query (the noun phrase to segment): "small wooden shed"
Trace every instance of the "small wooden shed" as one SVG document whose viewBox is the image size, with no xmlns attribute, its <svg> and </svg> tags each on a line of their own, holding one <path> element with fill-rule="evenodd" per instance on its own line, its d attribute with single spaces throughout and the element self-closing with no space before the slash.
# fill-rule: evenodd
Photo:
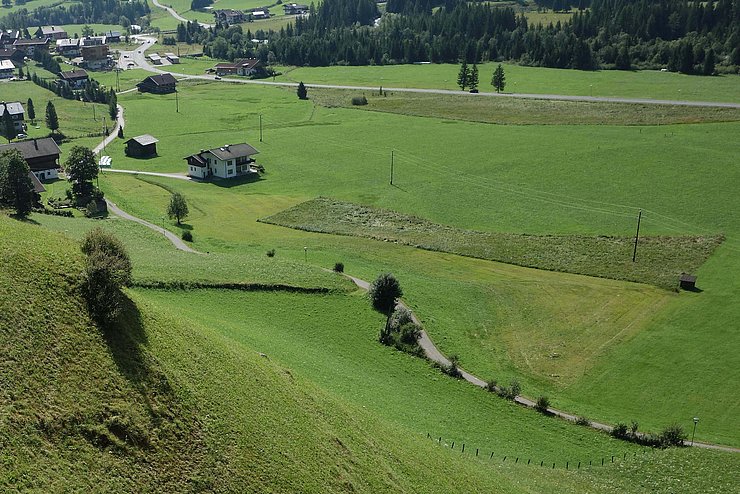
<svg viewBox="0 0 740 494">
<path fill-rule="evenodd" d="M 125 147 L 125 155 L 136 158 L 145 158 L 155 156 L 157 155 L 156 144 L 159 140 L 150 135 L 147 134 L 143 135 L 137 136 L 125 141 L 126 149 Z"/>
<path fill-rule="evenodd" d="M 697 277 L 684 273 L 680 276 L 680 285 L 681 289 L 688 290 L 696 290 L 696 281 Z"/>
</svg>

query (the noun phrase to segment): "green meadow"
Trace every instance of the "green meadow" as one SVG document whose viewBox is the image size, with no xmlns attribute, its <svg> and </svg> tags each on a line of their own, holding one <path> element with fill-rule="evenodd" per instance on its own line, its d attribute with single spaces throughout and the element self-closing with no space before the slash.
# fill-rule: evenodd
<svg viewBox="0 0 740 494">
<path fill-rule="evenodd" d="M 506 75 L 505 92 L 516 93 L 549 94 L 701 101 L 740 102 L 740 76 L 729 76 L 706 77 L 656 71 L 583 71 L 502 64 Z M 331 67 L 287 67 L 281 69 L 284 75 L 281 79 L 286 81 L 319 84 L 350 85 L 372 87 L 427 88 L 451 90 L 460 90 L 456 83 L 459 66 L 451 64 L 424 64 L 419 65 L 370 66 L 362 67 L 341 66 Z M 480 91 L 485 92 L 495 92 L 490 83 L 496 63 L 479 64 L 480 78 Z"/>
<path fill-rule="evenodd" d="M 733 399 L 739 366 L 732 326 L 738 315 L 731 301 L 737 290 L 738 226 L 731 212 L 739 206 L 732 185 L 739 179 L 734 161 L 740 150 L 730 137 L 739 131 L 738 122 L 652 126 L 592 125 L 499 125 L 320 106 L 316 101 L 299 101 L 291 89 L 185 82 L 180 84 L 180 113 L 175 112 L 174 95 L 124 94 L 119 100 L 127 110 L 126 136 L 149 133 L 160 139 L 157 158 L 137 160 L 124 157 L 120 140 L 108 147 L 115 168 L 185 173 L 183 157 L 200 149 L 247 140 L 261 152 L 256 158 L 267 170 L 258 180 L 204 184 L 154 177 L 103 174 L 100 187 L 124 209 L 156 223 L 161 220 L 171 190 L 181 191 L 191 203 L 190 225 L 200 251 L 260 256 L 274 248 L 277 257 L 329 268 L 341 260 L 349 273 L 371 280 L 381 271 L 393 271 L 401 280 L 407 302 L 417 311 L 433 339 L 445 353 L 459 355 L 462 366 L 486 379 L 519 379 L 527 396 L 547 393 L 555 405 L 599 421 L 639 421 L 641 430 L 656 431 L 675 420 L 689 429 L 693 415 L 703 417 L 696 438 L 738 445 Z M 726 235 L 726 240 L 697 272 L 702 292 L 677 294 L 642 285 L 533 270 L 442 253 L 428 252 L 395 243 L 297 231 L 255 222 L 320 195 L 412 214 L 439 224 L 485 232 L 633 236 L 638 208 L 643 210 L 641 236 Z M 394 186 L 388 185 L 391 149 L 394 153 Z M 259 115 L 263 115 L 263 142 L 259 142 Z"/>
</svg>

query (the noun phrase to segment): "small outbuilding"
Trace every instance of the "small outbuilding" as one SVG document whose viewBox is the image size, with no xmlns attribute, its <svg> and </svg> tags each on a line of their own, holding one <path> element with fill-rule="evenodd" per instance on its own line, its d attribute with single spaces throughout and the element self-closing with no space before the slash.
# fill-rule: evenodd
<svg viewBox="0 0 740 494">
<path fill-rule="evenodd" d="M 137 87 L 140 92 L 147 92 L 157 94 L 162 94 L 171 93 L 176 91 L 176 79 L 170 73 L 164 73 L 159 75 L 149 76 L 141 82 L 137 84 Z"/>
<path fill-rule="evenodd" d="M 157 155 L 156 144 L 159 140 L 150 135 L 146 134 L 144 135 L 137 136 L 125 141 L 125 152 L 126 156 L 137 158 L 147 158 Z"/>
<path fill-rule="evenodd" d="M 697 277 L 684 273 L 683 273 L 679 280 L 680 284 L 680 288 L 684 290 L 696 290 L 696 281 Z"/>
</svg>

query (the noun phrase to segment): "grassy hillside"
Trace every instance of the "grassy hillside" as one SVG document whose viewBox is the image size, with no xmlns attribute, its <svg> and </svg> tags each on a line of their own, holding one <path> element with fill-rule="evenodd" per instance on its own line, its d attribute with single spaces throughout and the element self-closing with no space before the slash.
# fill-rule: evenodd
<svg viewBox="0 0 740 494">
<path fill-rule="evenodd" d="M 383 424 L 365 412 L 332 399 L 305 380 L 252 351 L 234 348 L 228 341 L 204 327 L 194 326 L 150 308 L 135 296 L 117 327 L 102 332 L 90 323 L 77 293 L 77 274 L 82 266 L 77 244 L 27 223 L 23 224 L 0 215 L 0 236 L 15 239 L 0 246 L 0 327 L 2 332 L 0 462 L 3 466 L 0 482 L 3 490 L 66 492 L 80 490 L 131 492 L 347 492 L 440 492 L 454 485 L 474 493 L 494 483 L 498 492 L 515 492 L 495 471 L 483 472 L 424 439 Z"/>
</svg>

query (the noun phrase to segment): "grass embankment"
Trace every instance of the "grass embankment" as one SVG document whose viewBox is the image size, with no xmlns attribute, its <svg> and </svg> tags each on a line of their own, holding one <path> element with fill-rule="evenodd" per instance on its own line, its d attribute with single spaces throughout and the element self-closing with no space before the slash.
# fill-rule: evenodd
<svg viewBox="0 0 740 494">
<path fill-rule="evenodd" d="M 324 106 L 351 108 L 415 116 L 450 119 L 495 124 L 524 125 L 659 125 L 732 121 L 740 121 L 740 109 L 692 107 L 669 105 L 612 103 L 521 99 L 490 97 L 478 95 L 446 95 L 419 93 L 385 92 L 382 97 L 379 92 L 318 89 L 311 89 L 312 100 Z M 365 95 L 369 104 L 363 106 L 352 106 L 352 97 Z"/>
<path fill-rule="evenodd" d="M 740 96 L 737 89 L 740 77 L 736 75 L 705 77 L 655 71 L 583 71 L 502 64 L 506 75 L 506 92 L 515 93 L 552 94 L 678 100 L 729 102 L 740 102 Z M 281 68 L 284 73 L 281 80 L 318 84 L 327 84 L 377 87 L 421 88 L 459 90 L 456 82 L 459 69 L 457 64 L 425 64 L 421 65 L 370 66 L 357 67 L 353 66 Z M 498 63 L 485 63 L 479 65 L 481 91 L 495 92 L 489 81 Z"/>
<path fill-rule="evenodd" d="M 556 236 L 521 235 L 473 231 L 433 223 L 424 219 L 391 211 L 325 198 L 317 198 L 261 220 L 267 223 L 314 232 L 364 237 L 378 240 L 398 242 L 420 248 L 469 256 L 528 267 L 651 284 L 668 289 L 677 289 L 680 274 L 695 272 L 721 242 L 720 236 L 699 237 L 643 237 L 639 243 L 640 263 L 632 261 L 634 238 L 622 237 Z"/>
<path fill-rule="evenodd" d="M 3 466 L 0 483 L 4 490 L 59 492 L 83 490 L 130 492 L 267 492 L 399 492 L 441 492 L 455 487 L 480 493 L 494 482 L 498 492 L 514 492 L 510 481 L 493 470 L 480 471 L 474 464 L 451 454 L 419 436 L 382 423 L 367 412 L 330 397 L 304 379 L 245 348 L 235 349 L 232 343 L 205 327 L 186 324 L 179 315 L 159 312 L 134 296 L 118 325 L 102 332 L 90 322 L 76 288 L 82 263 L 77 243 L 1 216 L 0 235 L 14 240 L 0 244 L 0 331 L 2 335 L 0 456 Z"/>
</svg>

